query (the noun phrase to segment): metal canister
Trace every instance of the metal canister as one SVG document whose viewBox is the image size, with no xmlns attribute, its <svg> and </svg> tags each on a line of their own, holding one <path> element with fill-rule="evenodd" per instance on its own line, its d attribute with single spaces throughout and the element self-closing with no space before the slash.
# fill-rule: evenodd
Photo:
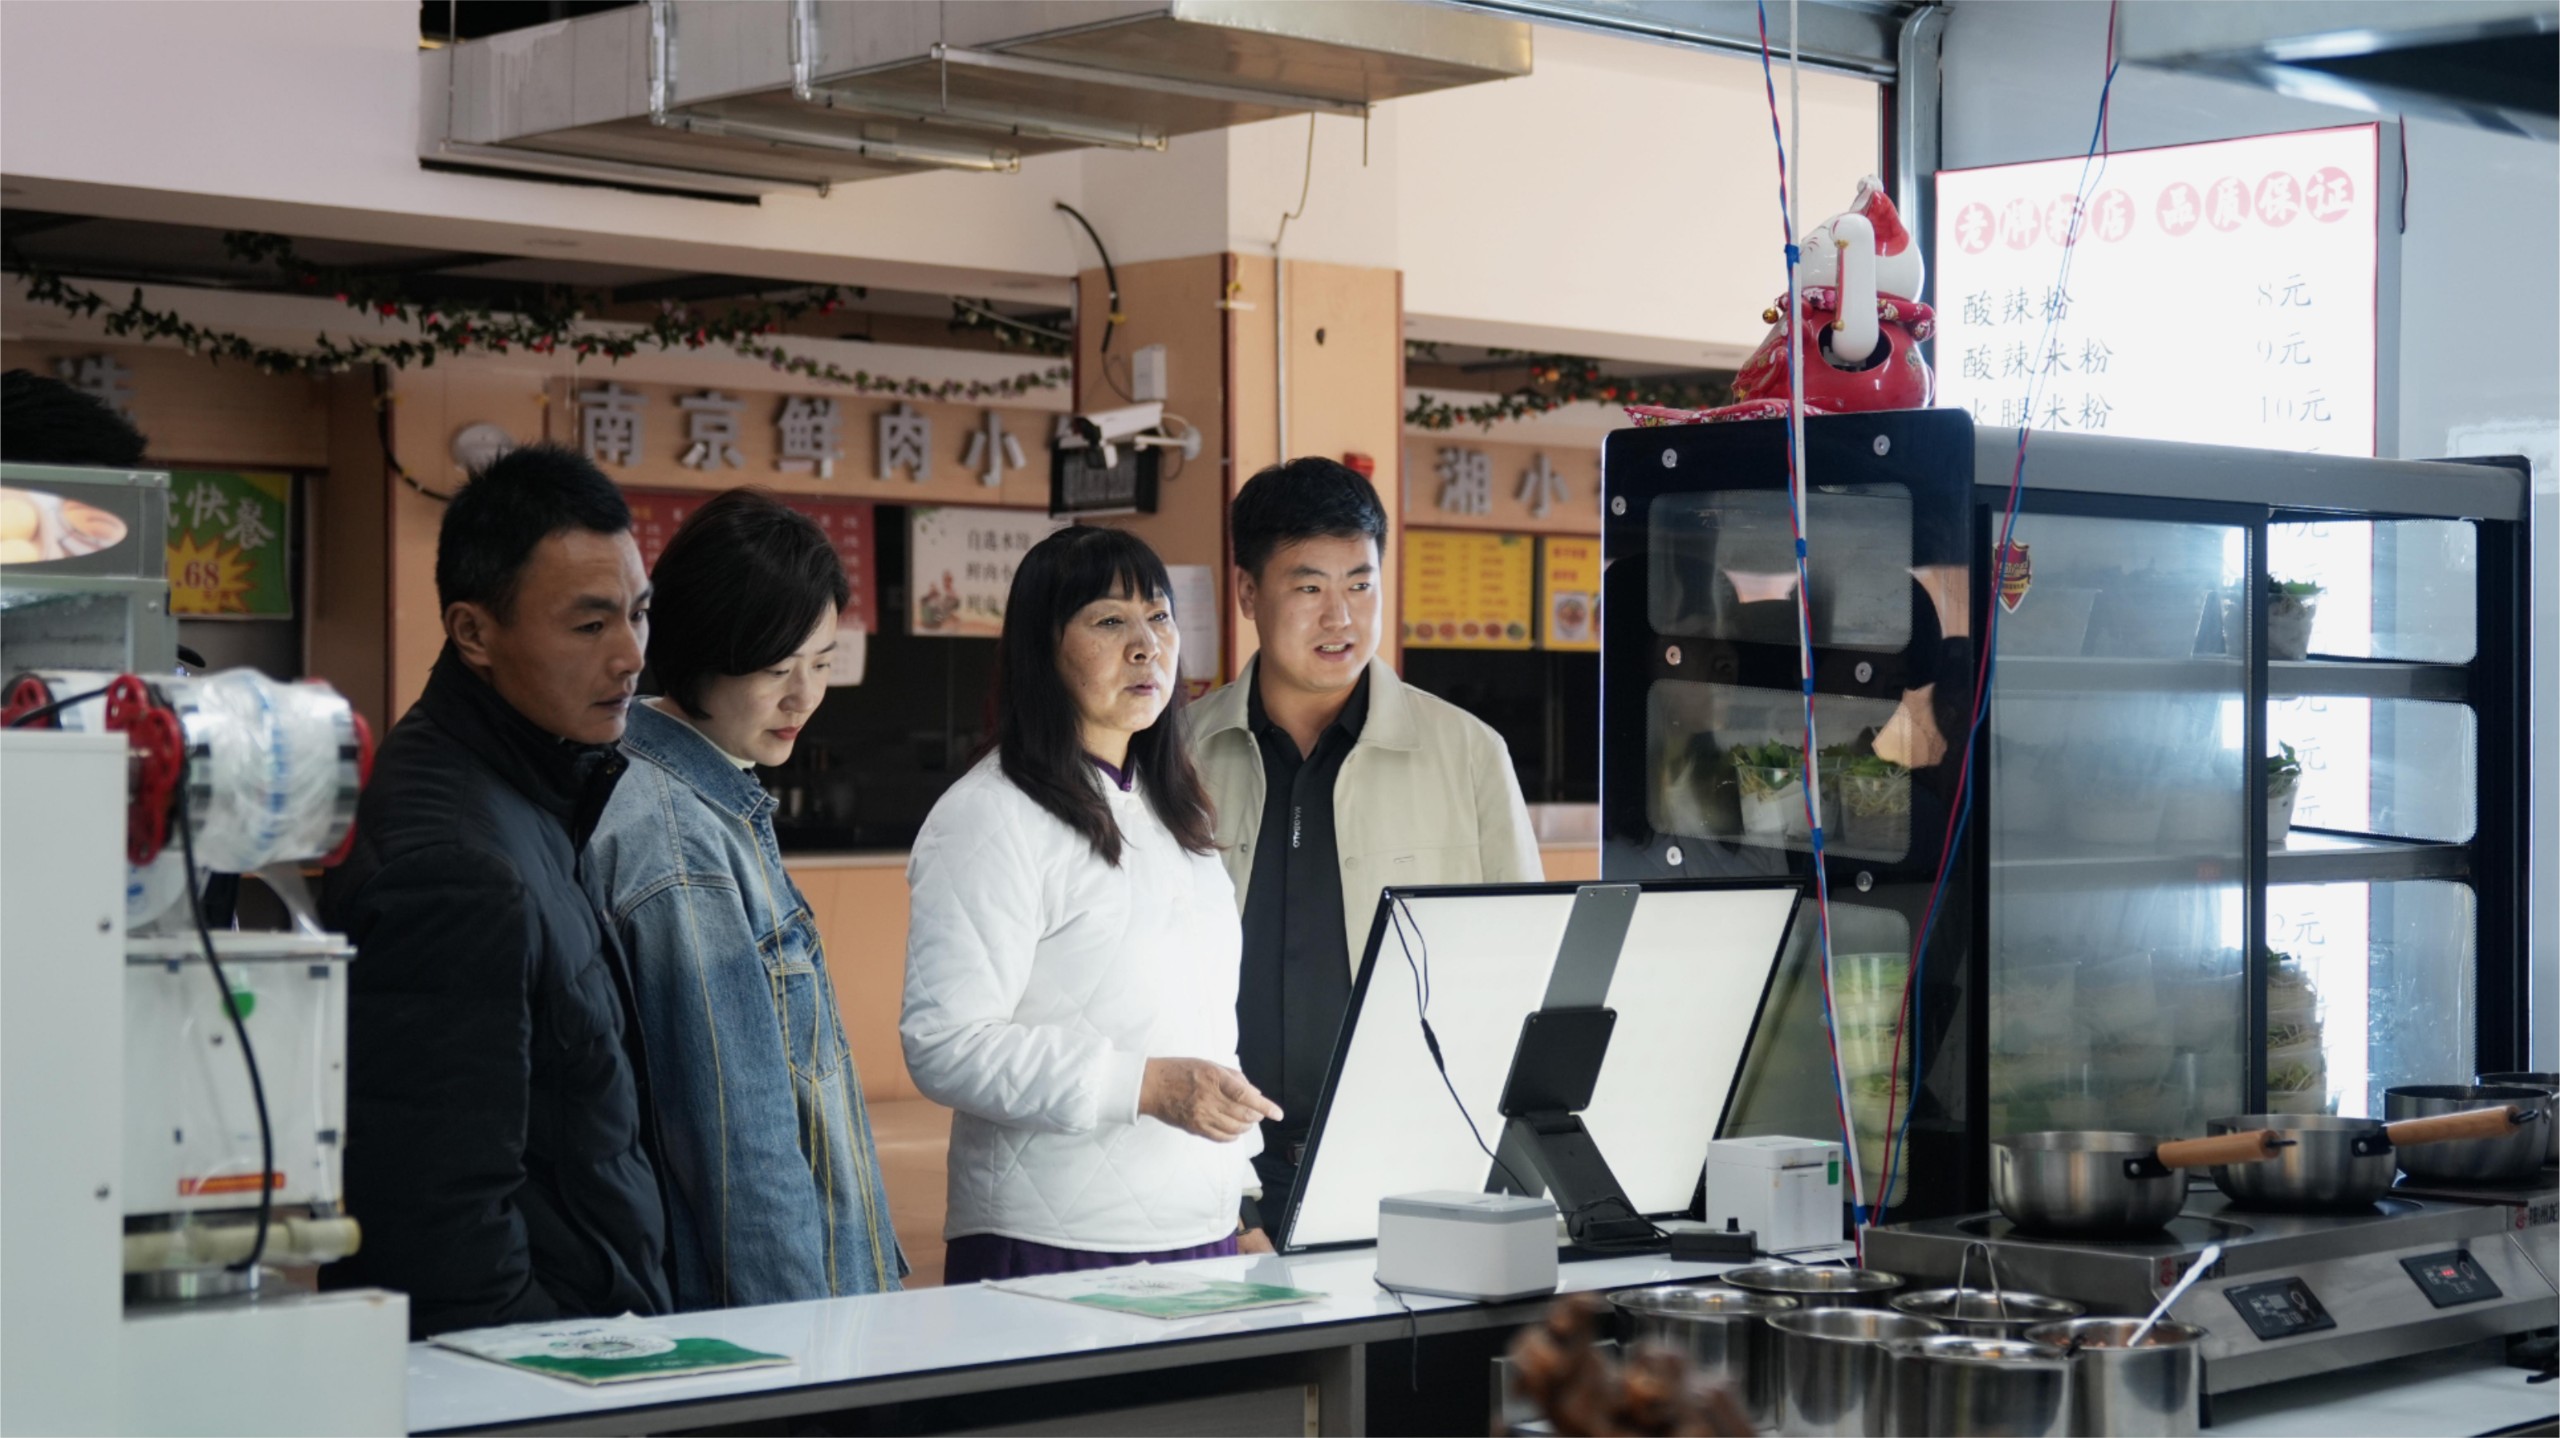
<svg viewBox="0 0 2560 1438">
<path fill-rule="evenodd" d="M 1795 1299 L 1710 1285 L 1684 1285 L 1630 1290 L 1609 1295 L 1611 1304 L 1628 1320 L 1630 1344 L 1661 1344 L 1683 1354 L 1696 1372 L 1729 1388 L 1757 1427 L 1766 1430 L 1777 1423 L 1782 1383 L 1778 1337 L 1770 1326 L 1771 1318 L 1800 1309 Z"/>
<path fill-rule="evenodd" d="M 1884 1308 L 1890 1296 L 1905 1285 L 1901 1275 L 1871 1269 L 1768 1263 L 1733 1269 L 1721 1275 L 1721 1282 L 1737 1289 L 1793 1297 L 1806 1306 Z"/>
<path fill-rule="evenodd" d="M 1887 1345 L 1893 1366 L 1894 1433 L 1964 1435 L 1968 1438 L 2057 1438 L 2070 1432 L 2070 1364 L 2060 1349 L 2014 1338 L 1988 1338 L 1952 1333 Z"/>
<path fill-rule="evenodd" d="M 1965 1287 L 1931 1289 L 1897 1294 L 1889 1304 L 1894 1311 L 1927 1318 L 1942 1325 L 1949 1333 L 1984 1338 L 2019 1338 L 2029 1327 L 2081 1317 L 2087 1310 L 2078 1303 L 2036 1294 Z"/>
<path fill-rule="evenodd" d="M 1940 1334 L 1939 1324 L 1923 1319 L 1872 1308 L 1809 1308 L 1775 1316 L 1768 1321 L 1778 1335 L 1783 1375 L 1783 1395 L 1777 1429 L 1791 1435 L 1833 1435 L 1837 1438 L 1880 1438 L 1897 1432 L 1894 1386 L 1894 1359 L 1887 1344 Z"/>
<path fill-rule="evenodd" d="M 2194 1438 L 2200 1430 L 2201 1348 L 2206 1329 L 2165 1320 L 2153 1325 L 2139 1347 L 2124 1346 L 2143 1321 L 2135 1318 L 2083 1318 L 2029 1329 L 2027 1340 L 2059 1347 L 2068 1354 L 2071 1371 L 2071 1432 L 2092 1435 L 2122 1435 L 2126 1438 Z"/>
</svg>

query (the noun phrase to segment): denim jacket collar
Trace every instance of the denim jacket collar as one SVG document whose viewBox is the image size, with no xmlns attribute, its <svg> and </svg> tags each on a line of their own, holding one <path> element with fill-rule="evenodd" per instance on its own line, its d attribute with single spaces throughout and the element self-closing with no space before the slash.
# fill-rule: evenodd
<svg viewBox="0 0 2560 1438">
<path fill-rule="evenodd" d="M 746 771 L 739 769 L 713 742 L 685 722 L 660 712 L 652 703 L 634 703 L 622 743 L 627 752 L 650 761 L 676 777 L 713 806 L 742 820 L 753 820 L 774 806 L 773 797 Z"/>
</svg>

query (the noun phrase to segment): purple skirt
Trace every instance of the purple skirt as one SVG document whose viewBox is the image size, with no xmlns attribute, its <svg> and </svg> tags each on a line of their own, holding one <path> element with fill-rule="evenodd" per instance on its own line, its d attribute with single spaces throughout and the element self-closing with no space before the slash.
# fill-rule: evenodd
<svg viewBox="0 0 2560 1438">
<path fill-rule="evenodd" d="M 996 1235 L 971 1235 L 947 1241 L 943 1283 L 948 1286 L 984 1281 L 1103 1269 L 1145 1263 L 1164 1263 L 1235 1255 L 1239 1250 L 1234 1234 L 1198 1247 L 1149 1253 L 1100 1252 L 1062 1248 Z"/>
</svg>

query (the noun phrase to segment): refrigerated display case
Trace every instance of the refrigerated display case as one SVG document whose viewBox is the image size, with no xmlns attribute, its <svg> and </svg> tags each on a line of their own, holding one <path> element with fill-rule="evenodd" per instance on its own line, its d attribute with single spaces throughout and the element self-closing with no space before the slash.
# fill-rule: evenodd
<svg viewBox="0 0 2560 1438">
<path fill-rule="evenodd" d="M 1790 956 L 1728 1125 L 1733 1133 L 1839 1133 L 1830 1055 L 1835 1032 L 1867 1191 L 1909 1217 L 1986 1207 L 1990 1139 L 2048 1127 L 2198 1134 L 2210 1118 L 2267 1107 L 2368 1113 L 2388 1085 L 2523 1062 L 2526 543 L 2524 462 L 2381 461 L 2038 432 L 2029 441 L 2014 533 L 2024 584 L 2001 603 L 1993 562 L 2021 436 L 1946 410 L 1808 419 L 1807 579 L 1834 971 L 1829 1031 L 1811 942 Z M 1604 447 L 1602 871 L 1610 879 L 1812 872 L 1784 424 L 1768 422 L 1621 430 Z M 1894 1003 L 1924 924 L 1930 931 L 1909 1021 Z M 1983 723 L 1972 727 L 1980 635 L 1994 653 Z M 2288 751 L 2300 774 L 2289 797 L 2267 761 Z M 1905 1159 L 1881 1173 L 1890 1113 Z"/>
</svg>

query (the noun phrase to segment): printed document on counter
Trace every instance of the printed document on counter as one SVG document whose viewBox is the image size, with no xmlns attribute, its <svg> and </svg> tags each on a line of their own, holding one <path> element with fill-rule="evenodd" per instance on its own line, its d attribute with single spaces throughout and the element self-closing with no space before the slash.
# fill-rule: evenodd
<svg viewBox="0 0 2560 1438">
<path fill-rule="evenodd" d="M 789 1356 L 753 1351 L 720 1339 L 674 1335 L 647 1321 L 628 1315 L 622 1318 L 527 1324 L 459 1331 L 433 1337 L 432 1344 L 527 1371 L 591 1386 L 791 1364 Z"/>
<path fill-rule="evenodd" d="M 1185 1272 L 1156 1269 L 1142 1264 L 1118 1268 L 984 1282 L 986 1288 L 1073 1303 L 1081 1306 L 1160 1319 L 1182 1319 L 1313 1302 L 1324 1296 L 1320 1293 L 1274 1285 L 1202 1277 Z"/>
</svg>

